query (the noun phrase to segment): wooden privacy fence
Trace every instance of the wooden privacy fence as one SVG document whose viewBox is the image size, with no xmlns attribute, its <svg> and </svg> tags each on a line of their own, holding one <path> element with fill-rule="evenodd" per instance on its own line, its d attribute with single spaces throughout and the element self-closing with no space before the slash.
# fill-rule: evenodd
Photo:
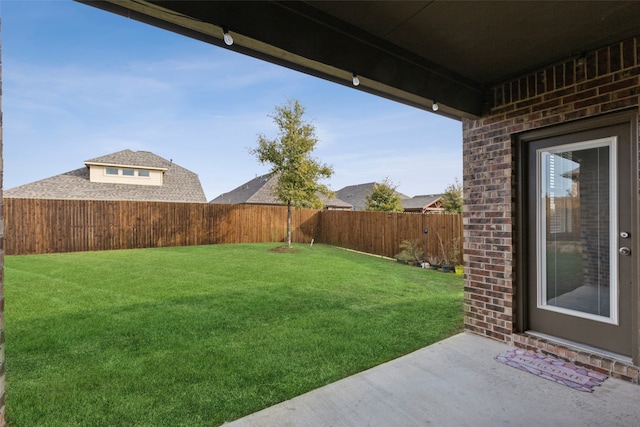
<svg viewBox="0 0 640 427">
<path fill-rule="evenodd" d="M 434 214 L 398 213 L 355 211 L 323 211 L 320 217 L 320 235 L 318 240 L 323 243 L 389 257 L 394 257 L 400 250 L 399 244 L 404 240 L 416 241 L 424 251 L 426 245 L 426 255 L 435 257 L 442 261 L 443 256 L 439 236 L 442 240 L 445 254 L 449 256 L 453 252 L 453 248 L 456 243 L 459 251 L 458 263 L 462 261 L 462 248 L 463 228 L 462 215 Z M 426 227 L 428 232 L 424 233 Z"/>
<path fill-rule="evenodd" d="M 27 199 L 4 198 L 5 237 L 4 245 L 6 254 L 30 254 L 139 248 L 181 246 L 232 243 L 250 243 L 284 241 L 286 234 L 286 208 L 279 206 L 225 205 L 195 203 L 71 200 Z M 295 210 L 292 214 L 292 223 L 296 226 L 291 239 L 297 242 L 309 242 L 317 235 L 318 219 L 317 210 Z"/>
<path fill-rule="evenodd" d="M 7 255 L 86 251 L 234 243 L 280 242 L 286 238 L 286 207 L 261 205 L 227 205 L 195 203 L 32 199 L 5 198 L 4 203 L 4 217 L 5 225 L 4 248 Z M 323 211 L 302 209 L 292 211 L 292 241 L 299 243 L 319 242 L 384 256 L 392 257 L 400 251 L 399 244 L 404 240 L 418 240 L 422 245 L 425 241 L 424 227 L 430 228 L 426 238 L 428 254 L 441 256 L 437 233 L 441 236 L 447 254 L 451 252 L 453 242 L 457 238 L 462 249 L 462 219 L 460 215 L 416 214 L 351 211 Z"/>
</svg>

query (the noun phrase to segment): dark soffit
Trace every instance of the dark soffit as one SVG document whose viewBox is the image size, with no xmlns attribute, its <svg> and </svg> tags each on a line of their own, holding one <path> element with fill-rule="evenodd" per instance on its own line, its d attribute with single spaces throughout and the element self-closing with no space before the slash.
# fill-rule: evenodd
<svg viewBox="0 0 640 427">
<path fill-rule="evenodd" d="M 640 34 L 640 1 L 271 1 L 80 1 L 85 3 L 216 45 L 226 47 L 222 41 L 222 28 L 228 28 L 236 41 L 229 49 L 342 84 L 351 86 L 351 73 L 356 72 L 363 83 L 357 88 L 427 110 L 435 99 L 441 107 L 437 113 L 456 118 L 480 116 L 485 108 L 485 88 L 495 84 Z"/>
</svg>

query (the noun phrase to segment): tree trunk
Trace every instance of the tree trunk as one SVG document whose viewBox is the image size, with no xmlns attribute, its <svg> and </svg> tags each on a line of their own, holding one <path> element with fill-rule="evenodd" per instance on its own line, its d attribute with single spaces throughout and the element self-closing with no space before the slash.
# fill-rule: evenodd
<svg viewBox="0 0 640 427">
<path fill-rule="evenodd" d="M 290 248 L 291 246 L 291 202 L 289 201 L 287 205 L 287 247 Z"/>
</svg>

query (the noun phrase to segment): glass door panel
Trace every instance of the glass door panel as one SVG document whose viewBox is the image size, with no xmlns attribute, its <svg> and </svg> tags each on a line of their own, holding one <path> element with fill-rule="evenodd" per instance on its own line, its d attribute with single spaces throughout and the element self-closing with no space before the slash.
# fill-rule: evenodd
<svg viewBox="0 0 640 427">
<path fill-rule="evenodd" d="M 617 323 L 617 254 L 615 249 L 617 229 L 616 173 L 615 169 L 616 147 L 616 137 L 558 146 L 537 150 L 538 175 L 537 192 L 537 210 L 538 308 L 607 323 Z"/>
</svg>

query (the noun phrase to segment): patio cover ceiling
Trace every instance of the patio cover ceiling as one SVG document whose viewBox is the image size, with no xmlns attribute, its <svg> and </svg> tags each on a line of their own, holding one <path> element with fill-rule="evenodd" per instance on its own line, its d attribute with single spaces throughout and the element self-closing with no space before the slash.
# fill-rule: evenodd
<svg viewBox="0 0 640 427">
<path fill-rule="evenodd" d="M 94 1 L 78 0 L 88 4 L 200 40 L 345 85 L 352 85 L 352 73 L 357 73 L 361 82 L 359 89 L 430 111 L 433 100 L 438 102 L 440 114 L 455 118 L 480 116 L 486 107 L 485 89 L 492 85 L 640 34 L 640 1 L 305 1 L 172 1 L 122 0 Z M 227 48 L 222 39 L 222 28 L 227 28 L 234 38 L 234 44 Z"/>
</svg>

